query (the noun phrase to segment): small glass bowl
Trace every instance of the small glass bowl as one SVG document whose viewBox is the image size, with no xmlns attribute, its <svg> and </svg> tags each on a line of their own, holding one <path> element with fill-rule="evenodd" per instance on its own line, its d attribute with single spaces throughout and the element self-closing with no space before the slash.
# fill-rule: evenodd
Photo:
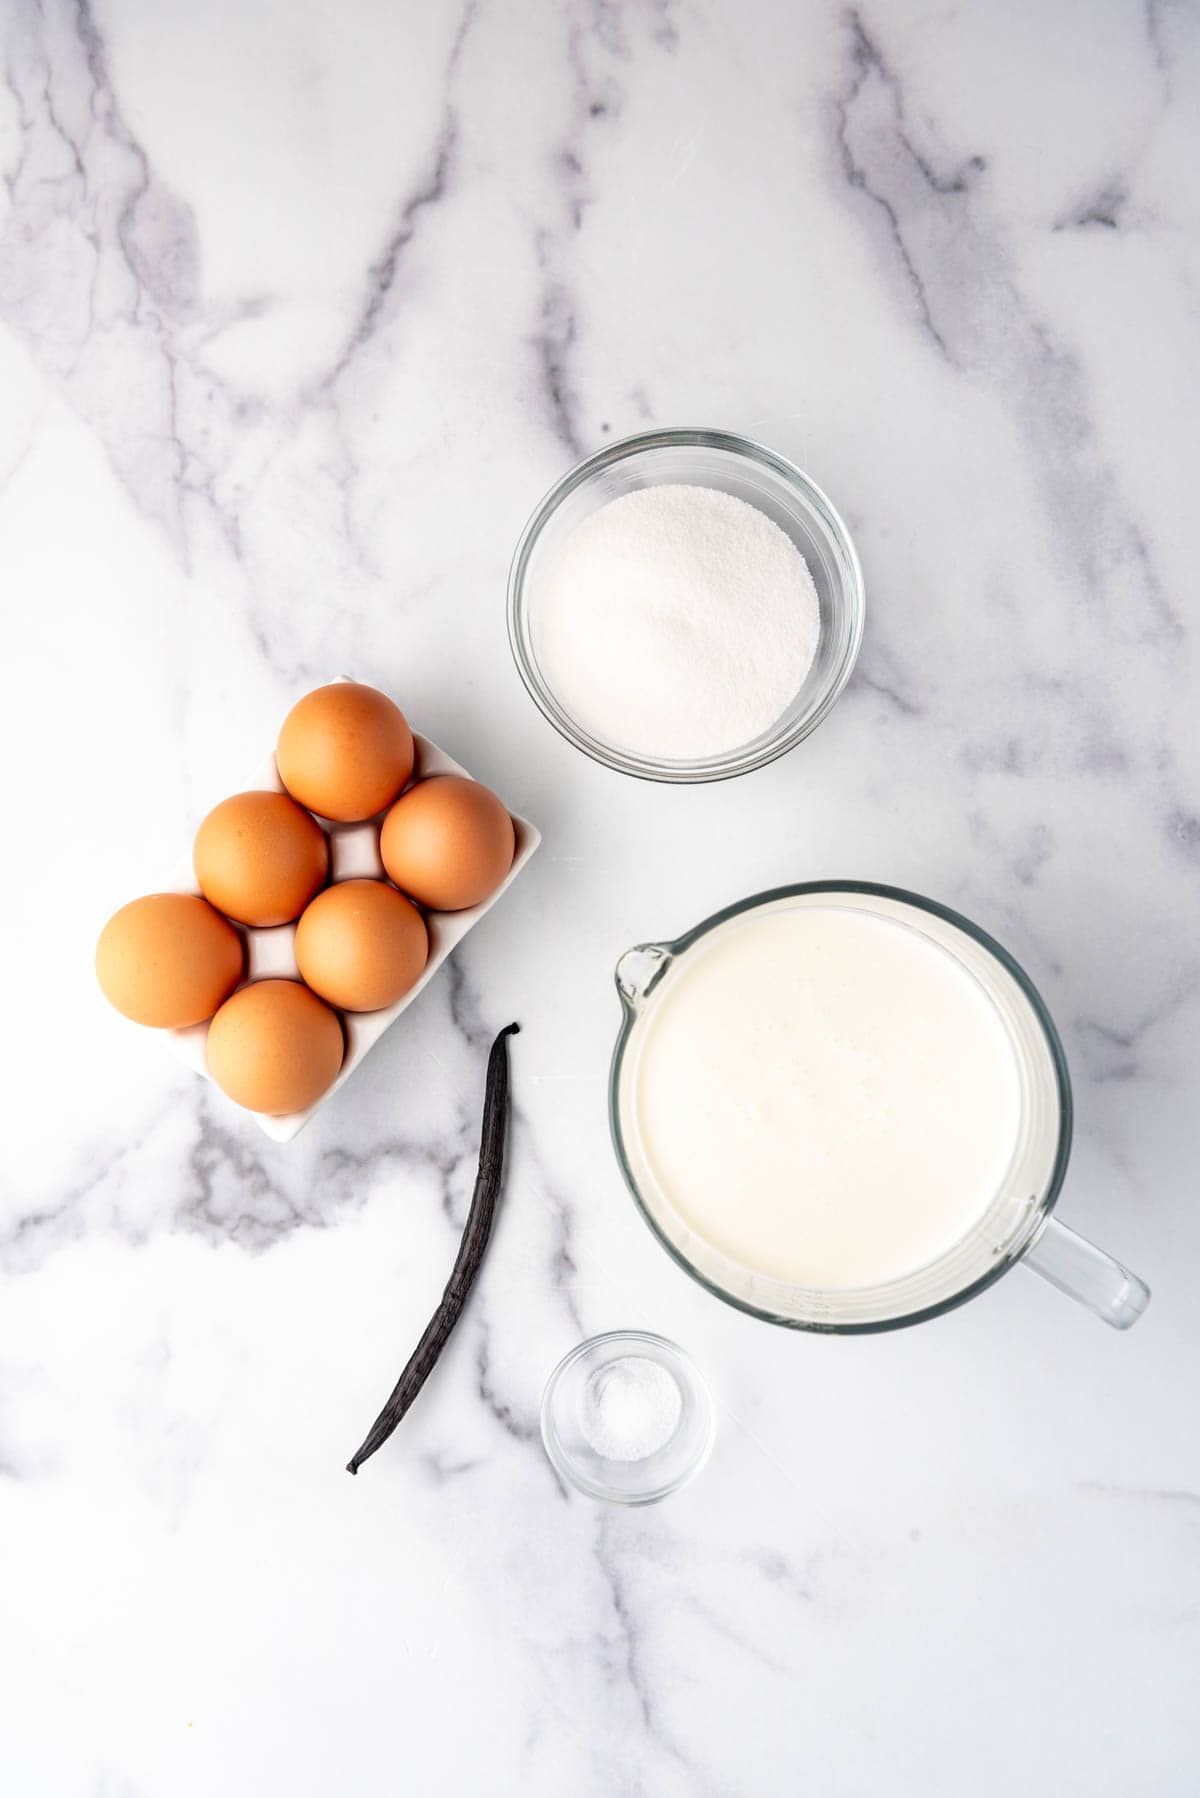
<svg viewBox="0 0 1200 1798">
<path fill-rule="evenodd" d="M 779 757 L 815 729 L 832 708 L 851 674 L 862 638 L 865 603 L 861 567 L 847 529 L 828 499 L 798 468 L 765 446 L 731 433 L 716 430 L 676 428 L 643 433 L 613 443 L 571 469 L 542 500 L 520 537 L 510 573 L 508 601 L 509 641 L 520 676 L 539 709 L 567 740 L 604 766 L 640 778 L 676 784 L 715 781 L 752 771 Z M 712 757 L 682 760 L 639 756 L 592 735 L 561 703 L 542 669 L 537 652 L 537 599 L 547 571 L 568 537 L 584 519 L 601 506 L 631 491 L 667 483 L 713 487 L 755 505 L 787 533 L 806 560 L 817 589 L 821 629 L 814 661 L 794 698 L 766 732 L 735 749 Z"/>
<path fill-rule="evenodd" d="M 599 1335 L 578 1345 L 555 1367 L 546 1384 L 541 1406 L 541 1432 L 547 1456 L 562 1478 L 590 1497 L 615 1503 L 639 1505 L 655 1503 L 685 1486 L 706 1463 L 715 1437 L 715 1409 L 707 1384 L 692 1361 L 678 1346 L 655 1334 L 623 1329 Z M 652 1361 L 667 1370 L 680 1390 L 681 1410 L 674 1432 L 662 1447 L 639 1460 L 613 1460 L 596 1452 L 582 1430 L 581 1414 L 589 1385 L 609 1367 L 632 1356 Z"/>
</svg>

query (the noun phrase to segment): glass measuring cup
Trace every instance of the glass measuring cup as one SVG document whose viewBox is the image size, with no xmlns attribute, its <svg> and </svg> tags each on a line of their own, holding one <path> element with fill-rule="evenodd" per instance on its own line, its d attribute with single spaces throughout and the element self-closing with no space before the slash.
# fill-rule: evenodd
<svg viewBox="0 0 1200 1798">
<path fill-rule="evenodd" d="M 610 1124 L 619 1164 L 639 1209 L 663 1245 L 689 1274 L 717 1296 L 751 1314 L 789 1327 L 848 1333 L 895 1328 L 936 1316 L 984 1289 L 1020 1261 L 1116 1328 L 1129 1328 L 1145 1310 L 1150 1290 L 1136 1275 L 1052 1216 L 1070 1155 L 1073 1105 L 1066 1061 L 1053 1021 L 1025 972 L 997 942 L 963 916 L 911 892 L 869 883 L 820 881 L 775 889 L 724 909 L 672 942 L 639 944 L 619 959 L 615 975 L 624 1013 L 610 1075 Z M 663 1192 L 640 1138 L 635 1093 L 639 1054 L 648 1018 L 678 972 L 710 935 L 750 912 L 832 904 L 905 924 L 951 955 L 985 991 L 1005 1026 L 1019 1071 L 1021 1120 L 1007 1173 L 983 1216 L 950 1250 L 914 1272 L 876 1286 L 830 1291 L 779 1280 L 737 1262 L 696 1232 Z"/>
</svg>

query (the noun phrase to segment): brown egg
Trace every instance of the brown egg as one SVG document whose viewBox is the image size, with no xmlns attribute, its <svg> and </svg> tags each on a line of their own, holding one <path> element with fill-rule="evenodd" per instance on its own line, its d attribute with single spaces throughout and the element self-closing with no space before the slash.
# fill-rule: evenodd
<svg viewBox="0 0 1200 1798">
<path fill-rule="evenodd" d="M 372 1011 L 392 1004 L 411 988 L 424 970 L 428 957 L 428 938 L 424 920 L 408 898 L 380 880 L 354 879 L 336 884 L 317 896 L 305 911 L 297 927 L 295 949 L 300 973 L 308 985 L 329 1003 L 350 1011 Z"/>
<path fill-rule="evenodd" d="M 340 1070 L 344 1054 L 343 1026 L 335 1013 L 300 982 L 272 978 L 244 986 L 219 1009 L 210 1026 L 206 1043 L 209 1073 L 226 1094 L 248 1110 L 281 1116 L 309 1107 L 329 1088 Z"/>
<path fill-rule="evenodd" d="M 138 1023 L 161 1028 L 183 1028 L 210 1018 L 242 978 L 245 950 L 239 933 L 202 898 L 189 894 L 164 893 L 143 896 L 122 907 L 106 924 L 97 944 L 95 963 L 100 986 L 112 1006 Z"/>
<path fill-rule="evenodd" d="M 327 878 L 329 855 L 327 838 L 312 816 L 286 794 L 268 791 L 250 791 L 230 797 L 216 806 L 201 823 L 194 842 L 193 859 L 197 881 L 206 899 L 229 917 L 249 926 L 272 927 L 296 919 Z"/>
<path fill-rule="evenodd" d="M 508 872 L 514 856 L 515 838 L 513 822 L 499 799 L 486 787 L 462 777 L 442 774 L 419 782 L 397 801 L 383 822 L 380 847 L 385 870 L 398 887 L 432 910 L 456 911 L 479 903 L 495 890 Z"/>
<path fill-rule="evenodd" d="M 276 755 L 280 778 L 292 797 L 322 817 L 341 822 L 359 821 L 371 817 L 392 802 L 411 776 L 414 758 L 413 736 L 402 713 L 388 697 L 370 686 L 340 681 L 310 692 L 291 709 L 281 729 Z"/>
</svg>

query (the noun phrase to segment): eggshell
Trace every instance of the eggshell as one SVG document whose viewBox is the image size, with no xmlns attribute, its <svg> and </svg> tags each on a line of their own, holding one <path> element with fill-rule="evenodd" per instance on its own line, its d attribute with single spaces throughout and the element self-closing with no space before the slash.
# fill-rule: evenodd
<svg viewBox="0 0 1200 1798">
<path fill-rule="evenodd" d="M 339 822 L 361 821 L 378 813 L 392 802 L 411 777 L 414 760 L 413 736 L 403 714 L 389 698 L 377 690 L 355 682 L 341 681 L 320 688 L 302 698 L 287 715 L 278 739 L 276 757 L 280 779 L 293 798 L 321 816 Z"/>
<path fill-rule="evenodd" d="M 393 1004 L 407 992 L 422 974 L 428 958 L 428 937 L 424 919 L 408 898 L 380 880 L 350 879 L 327 889 L 313 900 L 301 917 L 296 931 L 295 952 L 301 976 L 315 992 L 331 1004 L 350 1011 L 374 1011 Z"/>
<path fill-rule="evenodd" d="M 97 945 L 95 961 L 98 982 L 111 1004 L 126 1016 L 143 1025 L 177 1030 L 209 1019 L 243 977 L 244 947 L 240 934 L 201 897 L 178 893 L 161 893 L 140 897 L 118 910 L 104 927 Z"/>
<path fill-rule="evenodd" d="M 249 926 L 270 928 L 296 919 L 325 882 L 329 868 L 329 846 L 325 835 L 313 817 L 286 794 L 257 790 L 234 795 L 218 804 L 201 823 L 194 842 L 193 857 L 196 879 L 206 899 L 229 917 Z"/>
<path fill-rule="evenodd" d="M 391 807 L 381 829 L 381 854 L 387 873 L 400 889 L 432 910 L 457 911 L 479 904 L 495 890 L 511 867 L 516 848 L 513 821 L 497 796 L 478 782 L 452 775 L 439 775 L 418 782 Z"/>
<path fill-rule="evenodd" d="M 345 1047 L 341 1023 L 335 1012 L 300 982 L 272 978 L 244 986 L 222 1005 L 209 1027 L 206 1046 L 208 1071 L 225 1093 L 246 1109 L 271 1115 L 289 1114 L 311 1106 L 332 1084 L 342 1064 Z"/>
</svg>

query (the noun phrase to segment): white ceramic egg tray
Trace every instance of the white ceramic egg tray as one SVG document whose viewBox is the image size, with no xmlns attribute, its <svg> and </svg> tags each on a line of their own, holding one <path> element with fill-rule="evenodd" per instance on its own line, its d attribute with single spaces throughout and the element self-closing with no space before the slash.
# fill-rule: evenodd
<svg viewBox="0 0 1200 1798">
<path fill-rule="evenodd" d="M 394 1005 L 374 1012 L 341 1012 L 347 1048 L 338 1078 L 311 1108 L 283 1116 L 249 1113 L 269 1138 L 282 1142 L 292 1139 L 353 1073 L 388 1028 L 425 987 L 467 932 L 497 901 L 516 878 L 541 843 L 540 832 L 528 821 L 511 812 L 515 835 L 515 855 L 510 870 L 497 890 L 481 904 L 458 912 L 424 912 L 429 938 L 429 959 L 418 982 Z M 379 853 L 379 819 L 363 823 L 337 824 L 321 819 L 330 843 L 330 883 L 357 878 L 387 879 Z M 237 926 L 247 943 L 247 966 L 242 985 L 266 978 L 300 978 L 294 948 L 296 927 L 293 923 L 266 929 Z M 206 1078 L 210 1078 L 206 1054 L 207 1022 L 186 1029 L 161 1032 L 177 1055 Z M 439 774 L 471 775 L 433 742 L 414 732 L 415 758 L 414 779 Z M 284 791 L 272 753 L 241 790 Z M 165 890 L 199 893 L 189 856 Z"/>
</svg>

